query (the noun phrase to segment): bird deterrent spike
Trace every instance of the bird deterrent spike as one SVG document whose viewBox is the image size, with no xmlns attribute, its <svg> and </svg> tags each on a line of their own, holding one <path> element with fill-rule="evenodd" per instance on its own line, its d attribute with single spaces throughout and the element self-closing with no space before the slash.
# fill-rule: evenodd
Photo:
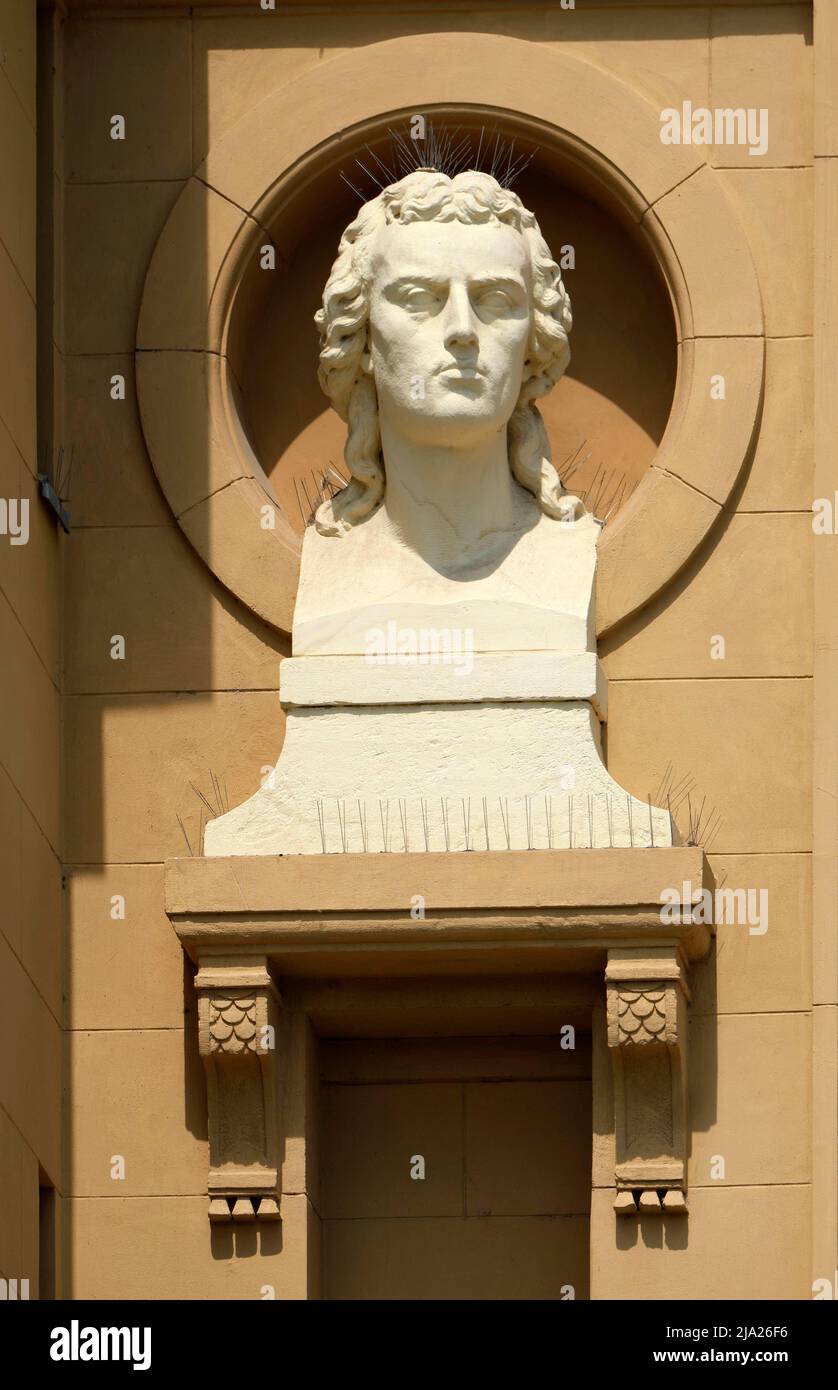
<svg viewBox="0 0 838 1390">
<path fill-rule="evenodd" d="M 499 797 L 498 799 L 506 842 L 507 849 L 511 849 L 511 843 L 509 827 L 508 810 L 508 803 L 506 799 Z"/>
<path fill-rule="evenodd" d="M 475 158 L 475 167 L 479 167 L 479 162 L 482 149 L 484 135 L 485 133 L 485 126 L 481 126 L 478 146 Z"/>
<path fill-rule="evenodd" d="M 340 799 L 335 798 L 336 807 L 339 825 L 339 829 L 341 838 L 342 850 L 345 854 L 347 848 L 346 835 L 345 816 L 343 812 L 343 804 Z"/>
<path fill-rule="evenodd" d="M 429 830 L 428 813 L 426 801 L 423 796 L 420 800 L 424 839 L 426 852 L 429 852 Z"/>
<path fill-rule="evenodd" d="M 311 502 L 306 485 L 305 478 L 300 474 L 299 481 L 309 507 L 309 516 L 308 521 L 310 522 L 316 509 L 315 505 Z"/>
<path fill-rule="evenodd" d="M 656 804 L 661 803 L 667 795 L 668 785 L 672 775 L 672 764 L 670 760 L 667 764 L 655 797 Z"/>
<path fill-rule="evenodd" d="M 348 486 L 348 481 L 330 462 L 329 466 L 329 470 L 332 475 L 333 482 L 333 486 L 337 486 L 338 491 L 342 490 Z"/>
<path fill-rule="evenodd" d="M 378 178 L 364 165 L 360 158 L 356 157 L 356 161 L 355 161 L 367 177 L 371 179 L 377 186 L 382 192 L 386 185 L 382 184 Z"/>
<path fill-rule="evenodd" d="M 591 502 L 597 482 L 599 476 L 603 469 L 604 465 L 600 463 L 597 468 L 589 485 L 583 495 L 585 503 L 589 510 L 593 509 Z"/>
<path fill-rule="evenodd" d="M 717 812 L 717 820 L 712 832 L 707 835 L 704 846 L 705 852 L 709 852 L 710 847 L 715 839 L 724 823 L 724 818 Z"/>
<path fill-rule="evenodd" d="M 340 171 L 339 177 L 355 194 L 361 202 L 365 202 L 366 200 L 364 196 L 348 178 L 343 171 Z"/>
<path fill-rule="evenodd" d="M 394 171 L 386 166 L 372 148 L 366 143 L 365 148 L 370 155 L 376 162 L 383 172 L 386 178 L 387 184 L 394 183 Z"/>
<path fill-rule="evenodd" d="M 579 457 L 584 446 L 587 441 L 582 441 L 572 453 L 568 457 L 561 466 L 560 473 L 561 480 L 565 485 L 569 480 L 587 460 L 591 455 L 587 455 L 581 459 Z"/>
<path fill-rule="evenodd" d="M 300 497 L 298 483 L 296 477 L 294 477 L 293 482 L 297 501 L 304 528 L 308 525 L 306 513 Z"/>
</svg>

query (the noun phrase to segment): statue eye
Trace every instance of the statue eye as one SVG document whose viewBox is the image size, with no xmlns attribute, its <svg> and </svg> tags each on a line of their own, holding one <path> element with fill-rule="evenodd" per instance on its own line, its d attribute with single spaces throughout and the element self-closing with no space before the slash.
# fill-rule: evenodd
<svg viewBox="0 0 838 1390">
<path fill-rule="evenodd" d="M 479 297 L 479 306 L 491 311 L 502 311 L 512 307 L 513 302 L 511 296 L 501 288 L 494 287 L 486 290 Z"/>
<path fill-rule="evenodd" d="M 403 304 L 410 309 L 420 311 L 428 310 L 434 307 L 438 301 L 438 297 L 432 289 L 420 286 L 416 286 L 407 290 L 403 297 Z"/>
</svg>

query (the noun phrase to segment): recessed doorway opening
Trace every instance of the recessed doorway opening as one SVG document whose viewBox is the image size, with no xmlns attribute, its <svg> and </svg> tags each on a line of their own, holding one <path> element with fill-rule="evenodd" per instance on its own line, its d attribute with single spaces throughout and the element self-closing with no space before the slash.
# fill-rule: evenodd
<svg viewBox="0 0 838 1390">
<path fill-rule="evenodd" d="M 320 1038 L 320 1197 L 323 1226 L 323 1297 L 327 1299 L 453 1300 L 582 1299 L 589 1297 L 589 1240 L 591 1177 L 591 1035 L 574 1031 L 572 1048 L 566 1030 L 549 1036 L 503 1037 Z"/>
</svg>

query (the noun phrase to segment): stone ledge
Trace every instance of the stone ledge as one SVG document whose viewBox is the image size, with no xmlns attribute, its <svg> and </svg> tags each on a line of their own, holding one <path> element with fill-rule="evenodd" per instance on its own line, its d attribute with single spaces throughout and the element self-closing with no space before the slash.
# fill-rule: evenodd
<svg viewBox="0 0 838 1390">
<path fill-rule="evenodd" d="M 695 888 L 713 887 L 712 875 L 700 846 L 682 846 L 647 849 L 616 848 L 563 850 L 471 851 L 464 853 L 399 853 L 175 858 L 165 864 L 165 897 L 167 913 L 278 913 L 402 909 L 414 894 L 422 893 L 432 908 L 552 907 L 661 905 L 660 890 L 690 881 Z"/>
<path fill-rule="evenodd" d="M 280 667 L 280 701 L 285 708 L 304 707 L 424 704 L 434 702 L 456 703 L 591 700 L 601 721 L 607 716 L 607 681 L 595 652 L 563 654 L 534 651 L 510 652 L 479 652 L 469 655 L 469 670 L 463 665 L 464 657 L 427 659 L 417 656 L 408 661 L 372 660 L 363 656 L 341 655 L 285 658 Z"/>
<path fill-rule="evenodd" d="M 250 952 L 271 959 L 280 969 L 303 975 L 353 970 L 434 974 L 457 968 L 465 972 L 479 959 L 481 969 L 500 970 L 554 964 L 555 968 L 598 968 L 604 951 L 618 947 L 675 947 L 688 960 L 702 958 L 710 942 L 710 928 L 685 914 L 676 922 L 661 921 L 662 892 L 689 883 L 695 891 L 715 884 L 701 848 L 482 852 L 462 854 L 391 854 L 185 859 L 168 861 L 165 872 L 166 909 L 183 944 L 194 959 L 215 955 L 244 957 Z"/>
</svg>

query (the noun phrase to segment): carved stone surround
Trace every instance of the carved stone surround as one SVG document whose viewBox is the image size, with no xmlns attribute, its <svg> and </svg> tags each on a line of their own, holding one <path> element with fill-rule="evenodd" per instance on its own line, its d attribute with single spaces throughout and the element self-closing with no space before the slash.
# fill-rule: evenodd
<svg viewBox="0 0 838 1390">
<path fill-rule="evenodd" d="M 707 952 L 711 932 L 685 907 L 677 921 L 661 921 L 661 891 L 691 882 L 694 892 L 715 886 L 703 852 L 693 846 L 647 850 L 576 850 L 434 854 L 383 854 L 170 860 L 166 868 L 166 912 L 197 970 L 200 1050 L 207 1074 L 209 1149 L 209 1214 L 212 1221 L 278 1220 L 280 1213 L 278 1171 L 282 1129 L 278 1100 L 283 1065 L 277 980 L 284 975 L 314 979 L 342 979 L 352 975 L 449 976 L 577 971 L 597 972 L 603 981 L 607 1008 L 607 1037 L 614 1087 L 615 1210 L 623 1217 L 685 1213 L 688 1104 L 686 1073 L 687 968 Z M 425 915 L 413 915 L 420 901 Z"/>
</svg>

